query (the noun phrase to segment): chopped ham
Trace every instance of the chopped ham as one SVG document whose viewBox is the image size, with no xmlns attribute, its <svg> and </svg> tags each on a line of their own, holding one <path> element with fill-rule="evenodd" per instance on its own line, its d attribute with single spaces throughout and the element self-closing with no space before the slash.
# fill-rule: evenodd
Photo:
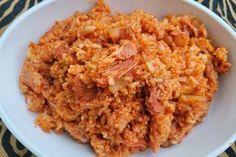
<svg viewBox="0 0 236 157">
<path fill-rule="evenodd" d="M 98 86 L 104 88 L 108 86 L 108 81 L 107 77 L 102 77 L 98 79 L 96 79 L 97 85 Z"/>
<path fill-rule="evenodd" d="M 150 95 L 148 99 L 148 102 L 150 106 L 150 112 L 153 113 L 159 113 L 161 109 L 161 105 L 157 98 L 157 89 L 156 88 L 152 88 L 150 91 Z"/>
<path fill-rule="evenodd" d="M 33 70 L 29 70 L 29 69 L 27 70 L 23 69 L 21 75 L 21 81 L 25 84 L 29 86 L 33 91 L 37 93 L 41 93 L 44 89 L 46 89 L 48 84 L 47 83 L 47 82 L 40 73 L 37 72 Z"/>
<path fill-rule="evenodd" d="M 137 65 L 137 62 L 132 59 L 128 59 L 110 68 L 106 73 L 110 74 L 115 78 L 119 79 L 132 69 Z"/>
<path fill-rule="evenodd" d="M 107 70 L 101 78 L 97 79 L 96 80 L 98 86 L 104 88 L 110 86 L 108 85 L 112 85 L 111 82 L 113 82 L 114 85 L 114 81 L 118 80 L 123 76 L 129 72 L 131 70 L 137 65 L 137 62 L 130 58 L 130 59 L 125 60 L 120 63 L 113 66 Z M 112 79 L 112 81 L 109 81 L 110 80 Z M 110 78 L 107 77 L 109 76 Z"/>
<path fill-rule="evenodd" d="M 56 48 L 54 52 L 54 57 L 58 60 L 64 59 L 62 58 L 69 54 L 72 54 L 73 52 L 73 51 L 69 46 L 65 44 L 62 44 Z"/>
<path fill-rule="evenodd" d="M 86 102 L 90 101 L 96 97 L 97 93 L 97 89 L 95 88 L 87 88 L 86 86 L 77 75 L 74 80 L 74 85 L 73 89 L 75 93 L 76 98 L 77 98 L 81 101 Z"/>
<path fill-rule="evenodd" d="M 190 22 L 184 19 L 180 22 L 184 25 L 182 25 L 182 30 L 189 36 L 193 36 L 197 37 L 198 36 L 198 32 L 197 28 L 193 26 Z"/>
<path fill-rule="evenodd" d="M 115 56 L 116 54 L 117 58 L 124 60 L 129 59 L 131 57 L 136 55 L 137 53 L 137 49 L 135 45 L 136 44 L 131 43 L 133 42 L 125 41 L 123 45 L 116 51 L 115 52 Z"/>
</svg>

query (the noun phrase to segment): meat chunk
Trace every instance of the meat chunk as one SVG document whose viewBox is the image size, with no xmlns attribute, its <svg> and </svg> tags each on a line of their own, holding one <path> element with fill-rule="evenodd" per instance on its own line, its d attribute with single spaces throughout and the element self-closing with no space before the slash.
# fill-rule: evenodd
<svg viewBox="0 0 236 157">
<path fill-rule="evenodd" d="M 69 45 L 63 44 L 62 44 L 56 48 L 53 55 L 54 55 L 54 57 L 58 60 L 60 60 L 64 58 L 64 57 L 73 53 L 73 50 L 69 47 L 67 46 Z"/>
<path fill-rule="evenodd" d="M 25 68 L 23 68 L 20 79 L 21 79 L 22 83 L 23 83 L 30 87 L 34 92 L 38 93 L 42 93 L 43 90 L 47 89 L 48 85 L 48 84 L 47 80 L 43 78 L 43 76 L 32 68 L 31 68 L 27 66 L 27 61 L 25 64 Z"/>
<path fill-rule="evenodd" d="M 150 95 L 148 99 L 148 104 L 149 102 L 148 109 L 149 107 L 149 112 L 155 114 L 155 113 L 159 113 L 161 109 L 161 105 L 158 99 L 158 95 L 157 90 L 156 88 L 152 88 L 151 90 L 150 88 Z"/>
<path fill-rule="evenodd" d="M 80 100 L 81 101 L 86 102 L 90 101 L 96 97 L 97 93 L 97 89 L 95 88 L 90 88 L 86 87 L 86 86 L 81 80 L 79 77 L 80 76 L 76 76 L 74 79 L 73 83 L 73 87 L 72 89 L 74 90 L 76 98 Z"/>
<path fill-rule="evenodd" d="M 134 59 L 130 58 L 131 59 L 128 59 L 116 65 L 115 65 L 109 69 L 106 73 L 107 74 L 109 74 L 115 78 L 119 79 L 132 69 L 137 65 L 137 63 Z"/>
<path fill-rule="evenodd" d="M 134 43 L 133 45 L 133 43 L 129 41 L 125 41 L 121 47 L 115 52 L 115 54 L 117 57 L 118 58 L 124 60 L 128 59 L 132 56 L 135 56 L 137 53 L 137 49 L 135 45 Z"/>
<path fill-rule="evenodd" d="M 98 79 L 96 79 L 96 82 L 99 87 L 103 87 L 104 88 L 108 86 L 108 85 L 112 85 L 116 79 L 117 80 L 118 80 L 126 74 L 131 70 L 137 65 L 137 63 L 133 58 L 129 58 L 131 59 L 128 59 L 117 64 L 111 67 L 107 70 L 106 71 L 102 77 Z"/>
</svg>

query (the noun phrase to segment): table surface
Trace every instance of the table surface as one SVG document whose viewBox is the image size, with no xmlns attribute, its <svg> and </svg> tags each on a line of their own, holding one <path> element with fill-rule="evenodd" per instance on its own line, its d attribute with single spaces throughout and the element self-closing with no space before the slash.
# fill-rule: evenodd
<svg viewBox="0 0 236 157">
<path fill-rule="evenodd" d="M 43 0 L 0 0 L 0 35 L 2 34 L 7 27 L 14 19 L 25 11 L 38 3 L 39 3 Z M 2 121 L 0 119 L 0 157 L 36 157 L 19 142 L 10 132 L 6 127 Z M 195 0 L 197 1 L 208 8 L 213 11 L 219 16 L 223 19 L 236 31 L 236 0 Z M 229 148 L 218 157 L 236 157 L 236 142 L 234 142 Z"/>
</svg>

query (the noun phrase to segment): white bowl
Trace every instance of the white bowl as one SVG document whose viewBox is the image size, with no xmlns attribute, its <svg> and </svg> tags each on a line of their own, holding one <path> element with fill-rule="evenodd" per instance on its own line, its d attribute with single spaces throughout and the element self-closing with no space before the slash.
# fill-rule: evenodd
<svg viewBox="0 0 236 157">
<path fill-rule="evenodd" d="M 18 88 L 18 79 L 21 67 L 27 52 L 27 47 L 30 41 L 37 41 L 41 35 L 51 27 L 56 20 L 63 19 L 73 14 L 76 10 L 85 11 L 89 10 L 95 1 L 79 0 L 70 0 L 70 3 L 66 0 L 49 0 L 43 2 L 29 10 L 12 23 L 0 39 L 0 114 L 3 121 L 14 135 L 28 148 L 36 155 L 42 157 L 73 157 L 78 156 L 89 157 L 95 155 L 88 146 L 79 144 L 66 135 L 47 134 L 41 131 L 40 127 L 35 127 L 34 122 L 36 115 L 28 111 L 23 97 Z M 163 0 L 105 0 L 111 6 L 112 11 L 129 12 L 140 8 L 159 17 L 172 13 L 183 14 L 190 13 L 198 16 L 207 27 L 211 38 L 218 45 L 223 45 L 229 50 L 231 59 L 233 66 L 229 74 L 221 78 L 219 91 L 217 93 L 208 114 L 203 123 L 195 127 L 189 135 L 185 138 L 181 144 L 168 148 L 160 150 L 157 154 L 152 154 L 151 150 L 134 154 L 134 156 L 141 157 L 147 156 L 170 157 L 184 157 L 215 156 L 224 151 L 236 138 L 236 105 L 235 101 L 236 93 L 236 53 L 233 51 L 236 50 L 236 33 L 222 20 L 209 10 L 194 1 L 186 0 L 184 1 L 176 0 L 167 1 Z"/>
</svg>

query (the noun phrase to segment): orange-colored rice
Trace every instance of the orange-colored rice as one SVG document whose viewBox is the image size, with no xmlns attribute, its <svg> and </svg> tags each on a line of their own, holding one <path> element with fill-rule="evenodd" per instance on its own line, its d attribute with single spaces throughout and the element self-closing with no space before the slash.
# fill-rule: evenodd
<svg viewBox="0 0 236 157">
<path fill-rule="evenodd" d="M 200 122 L 207 113 L 208 107 L 218 87 L 218 75 L 227 72 L 231 67 L 227 57 L 228 53 L 224 47 L 215 47 L 208 38 L 206 28 L 196 17 L 189 15 L 176 16 L 174 15 L 168 16 L 159 21 L 152 15 L 146 13 L 141 10 L 137 10 L 130 14 L 119 13 L 111 16 L 109 7 L 99 0 L 96 6 L 87 14 L 77 13 L 65 20 L 57 23 L 46 33 L 42 36 L 38 43 L 30 43 L 28 54 L 23 66 L 20 78 L 20 87 L 26 99 L 30 111 L 38 113 L 37 123 L 46 133 L 52 130 L 58 133 L 67 132 L 77 141 L 90 144 L 99 157 L 108 156 L 127 156 L 131 153 L 145 150 L 150 147 L 155 152 L 162 146 L 168 146 L 180 143 L 183 138 L 194 126 Z"/>
</svg>

